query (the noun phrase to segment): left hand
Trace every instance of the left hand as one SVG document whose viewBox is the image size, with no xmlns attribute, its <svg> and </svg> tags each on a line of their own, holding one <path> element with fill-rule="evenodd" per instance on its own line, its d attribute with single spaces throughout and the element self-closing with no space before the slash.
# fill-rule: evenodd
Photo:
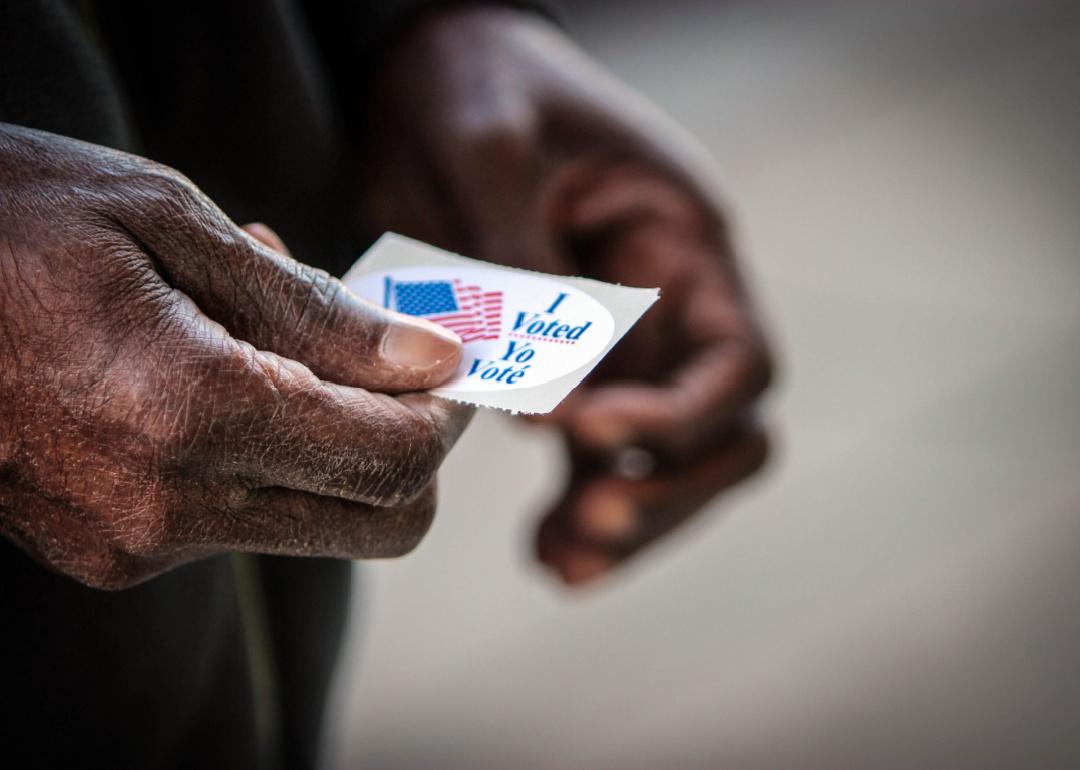
<svg viewBox="0 0 1080 770">
<path fill-rule="evenodd" d="M 764 462 L 768 444 L 753 407 L 771 378 L 769 350 L 729 242 L 710 158 L 694 139 L 590 60 L 552 23 L 533 15 L 497 7 L 467 6 L 429 14 L 409 29 L 380 70 L 364 149 L 364 205 L 378 228 L 405 233 L 492 262 L 662 289 L 662 298 L 580 387 L 547 419 L 563 429 L 573 463 L 567 490 L 539 525 L 537 555 L 569 584 L 595 579 L 678 525 L 715 496 L 755 472 Z M 638 465 L 620 473 L 619 458 Z"/>
</svg>

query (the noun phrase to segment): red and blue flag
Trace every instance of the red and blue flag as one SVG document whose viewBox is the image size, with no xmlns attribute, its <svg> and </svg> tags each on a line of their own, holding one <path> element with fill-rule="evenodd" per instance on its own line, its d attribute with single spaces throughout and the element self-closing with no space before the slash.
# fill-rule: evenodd
<svg viewBox="0 0 1080 770">
<path fill-rule="evenodd" d="M 464 342 L 482 339 L 498 339 L 501 327 L 503 293 L 499 291 L 485 291 L 480 286 L 466 284 L 460 280 L 398 281 L 386 276 L 385 283 L 384 306 L 405 314 L 422 317 L 456 332 Z"/>
</svg>

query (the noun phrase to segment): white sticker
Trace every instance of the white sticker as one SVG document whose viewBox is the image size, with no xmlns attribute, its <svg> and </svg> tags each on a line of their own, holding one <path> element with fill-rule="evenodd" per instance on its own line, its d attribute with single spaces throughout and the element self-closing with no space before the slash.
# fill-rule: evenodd
<svg viewBox="0 0 1080 770">
<path fill-rule="evenodd" d="M 458 333 L 465 345 L 465 354 L 456 375 L 433 393 L 471 404 L 501 408 L 516 412 L 543 413 L 551 411 L 587 374 L 658 297 L 658 290 L 624 287 L 583 278 L 555 276 L 468 259 L 393 233 L 387 233 L 346 273 L 344 283 L 360 297 L 396 311 L 428 319 Z"/>
</svg>

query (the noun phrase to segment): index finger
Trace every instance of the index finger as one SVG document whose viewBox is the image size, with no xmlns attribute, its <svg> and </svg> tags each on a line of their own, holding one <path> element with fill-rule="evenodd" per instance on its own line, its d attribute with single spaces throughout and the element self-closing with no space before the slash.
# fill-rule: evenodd
<svg viewBox="0 0 1080 770">
<path fill-rule="evenodd" d="M 640 444 L 674 453 L 694 451 L 745 409 L 769 384 L 773 368 L 763 334 L 758 329 L 750 303 L 734 281 L 725 280 L 719 268 L 706 262 L 687 258 L 683 264 L 686 271 L 699 273 L 668 300 L 675 303 L 647 343 L 658 359 L 676 351 L 674 367 L 654 378 L 647 361 L 640 363 L 624 357 L 621 367 L 641 367 L 642 372 L 632 379 L 605 381 L 582 388 L 560 417 L 573 439 L 583 446 L 603 453 Z M 678 253 L 663 254 L 671 262 L 677 261 Z"/>
<path fill-rule="evenodd" d="M 763 352 L 753 343 L 727 339 L 695 352 L 665 381 L 655 384 L 626 382 L 598 385 L 583 389 L 560 417 L 574 440 L 586 447 L 601 452 L 608 452 L 639 444 L 676 453 L 692 450 L 705 441 L 763 392 L 769 380 L 769 365 Z"/>
<path fill-rule="evenodd" d="M 638 444 L 675 453 L 691 452 L 710 441 L 714 433 L 738 414 L 766 388 L 771 376 L 771 358 L 751 300 L 721 230 L 696 222 L 691 204 L 679 208 L 672 203 L 671 212 L 659 211 L 651 221 L 647 217 L 615 229 L 596 244 L 589 258 L 599 278 L 662 287 L 662 295 L 656 310 L 642 321 L 598 369 L 597 374 L 560 413 L 559 421 L 580 446 L 602 453 Z M 663 200 L 658 193 L 648 199 Z"/>
<path fill-rule="evenodd" d="M 163 352 L 169 361 L 157 375 L 172 386 L 182 385 L 184 402 L 173 409 L 179 428 L 172 436 L 185 447 L 183 455 L 197 460 L 216 481 L 238 481 L 244 488 L 279 487 L 379 506 L 394 506 L 411 500 L 426 487 L 472 415 L 472 409 L 422 392 L 393 396 L 321 380 L 305 365 L 230 337 L 220 325 L 201 314 L 194 304 L 178 295 L 175 307 L 180 334 L 171 335 Z"/>
<path fill-rule="evenodd" d="M 212 443 L 226 472 L 256 487 L 280 487 L 380 506 L 395 506 L 411 501 L 432 481 L 443 460 L 470 420 L 473 408 L 424 393 L 413 393 L 396 397 L 318 380 L 307 368 L 255 350 L 249 363 L 243 361 L 237 375 L 247 393 L 240 409 L 219 416 L 223 439 Z"/>
</svg>

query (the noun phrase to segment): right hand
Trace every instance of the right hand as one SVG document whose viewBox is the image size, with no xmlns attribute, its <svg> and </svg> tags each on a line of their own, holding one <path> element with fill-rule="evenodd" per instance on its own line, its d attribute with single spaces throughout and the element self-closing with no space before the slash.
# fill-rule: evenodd
<svg viewBox="0 0 1080 770">
<path fill-rule="evenodd" d="M 427 530 L 434 511 L 434 473 L 470 416 L 471 410 L 419 392 L 445 382 L 460 362 L 461 344 L 449 331 L 361 302 L 331 276 L 293 260 L 238 228 L 184 176 L 148 160 L 49 134 L 0 124 L 0 531 L 42 564 L 94 587 L 128 587 L 175 565 L 224 550 L 363 558 L 401 555 L 414 547 Z"/>
</svg>

